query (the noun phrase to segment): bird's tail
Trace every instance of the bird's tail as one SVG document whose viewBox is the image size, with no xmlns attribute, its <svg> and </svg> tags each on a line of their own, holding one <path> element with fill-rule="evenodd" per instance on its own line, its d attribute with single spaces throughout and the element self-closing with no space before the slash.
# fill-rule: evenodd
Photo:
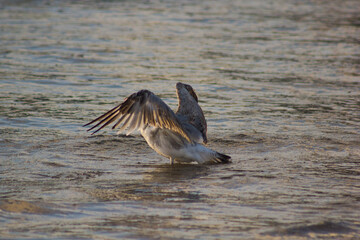
<svg viewBox="0 0 360 240">
<path fill-rule="evenodd" d="M 216 151 L 215 157 L 215 161 L 218 163 L 230 163 L 231 161 L 231 157 L 227 155 L 217 152 Z"/>
<path fill-rule="evenodd" d="M 230 163 L 231 161 L 231 157 L 208 148 L 201 144 L 195 144 L 187 145 L 187 148 L 183 151 L 181 151 L 180 156 L 175 159 L 187 159 L 191 161 L 196 161 L 201 164 L 222 163 Z"/>
</svg>

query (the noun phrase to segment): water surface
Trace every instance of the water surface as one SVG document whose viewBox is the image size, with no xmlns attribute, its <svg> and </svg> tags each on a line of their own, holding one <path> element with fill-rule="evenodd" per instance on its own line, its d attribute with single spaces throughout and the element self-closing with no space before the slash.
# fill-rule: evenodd
<svg viewBox="0 0 360 240">
<path fill-rule="evenodd" d="M 240 239 L 354 239 L 360 236 L 360 74 L 359 1 L 351 1 L 216 1 L 1 1 L 0 9 L 0 239 Z M 208 121 L 209 147 L 232 156 L 233 164 L 203 166 L 191 164 L 170 166 L 169 161 L 151 150 L 138 133 L 131 136 L 117 135 L 109 128 L 92 137 L 81 126 L 116 105 L 133 92 L 143 89 L 152 90 L 175 110 L 177 103 L 174 86 L 179 80 L 194 86 Z"/>
</svg>

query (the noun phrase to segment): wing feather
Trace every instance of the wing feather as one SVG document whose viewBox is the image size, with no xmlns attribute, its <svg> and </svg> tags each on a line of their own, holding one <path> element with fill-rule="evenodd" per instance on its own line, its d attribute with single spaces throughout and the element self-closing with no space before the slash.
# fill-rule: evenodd
<svg viewBox="0 0 360 240">
<path fill-rule="evenodd" d="M 109 111 L 99 117 L 88 123 L 84 125 L 84 127 L 90 125 L 95 122 L 100 121 L 110 115 L 116 111 L 117 111 L 120 106 L 121 105 L 119 105 L 115 107 Z M 90 128 L 88 131 L 91 130 Z"/>
<path fill-rule="evenodd" d="M 128 126 L 129 121 L 131 120 L 132 116 L 127 115 L 127 117 L 125 121 L 121 127 L 120 128 L 118 132 L 119 133 L 125 130 Z"/>
<path fill-rule="evenodd" d="M 122 123 L 118 133 L 125 130 L 127 127 L 127 134 L 129 134 L 135 130 L 140 130 L 149 125 L 160 128 L 166 128 L 179 134 L 190 142 L 191 142 L 190 137 L 184 130 L 182 125 L 173 111 L 161 99 L 151 92 L 147 90 L 142 90 L 131 95 L 122 103 L 99 117 L 83 126 L 87 126 L 97 122 L 94 126 L 87 130 L 90 131 L 97 128 L 92 134 L 97 132 L 115 121 L 117 121 L 112 128 L 117 128 Z"/>
</svg>

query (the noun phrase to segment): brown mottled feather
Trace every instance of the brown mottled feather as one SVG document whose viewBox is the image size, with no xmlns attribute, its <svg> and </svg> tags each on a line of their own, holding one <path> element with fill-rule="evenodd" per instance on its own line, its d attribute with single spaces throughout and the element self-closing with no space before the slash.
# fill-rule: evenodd
<svg viewBox="0 0 360 240">
<path fill-rule="evenodd" d="M 128 134 L 134 130 L 144 128 L 148 124 L 156 127 L 169 129 L 183 136 L 187 141 L 191 142 L 189 135 L 184 131 L 181 124 L 178 120 L 175 114 L 161 99 L 151 92 L 147 90 L 142 90 L 131 95 L 122 103 L 84 126 L 87 126 L 96 122 L 99 122 L 88 130 L 88 132 L 98 127 L 100 127 L 91 134 L 93 134 L 117 120 L 113 127 L 113 129 L 119 126 L 122 122 L 123 124 L 118 131 L 122 131 L 128 127 Z"/>
<path fill-rule="evenodd" d="M 202 133 L 203 143 L 207 143 L 207 125 L 205 117 L 201 108 L 198 103 L 198 98 L 195 92 L 191 86 L 187 84 L 179 83 L 176 85 L 177 91 L 176 91 L 179 102 L 178 107 L 176 114 L 186 118 L 187 123 L 189 123 Z"/>
</svg>

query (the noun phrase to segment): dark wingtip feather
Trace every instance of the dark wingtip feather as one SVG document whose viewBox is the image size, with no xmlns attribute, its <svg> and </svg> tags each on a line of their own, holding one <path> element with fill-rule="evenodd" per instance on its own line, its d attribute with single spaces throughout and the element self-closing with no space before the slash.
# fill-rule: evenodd
<svg viewBox="0 0 360 240">
<path fill-rule="evenodd" d="M 217 161 L 218 159 L 220 163 L 231 163 L 231 157 L 227 155 L 217 152 L 216 155 Z"/>
</svg>

